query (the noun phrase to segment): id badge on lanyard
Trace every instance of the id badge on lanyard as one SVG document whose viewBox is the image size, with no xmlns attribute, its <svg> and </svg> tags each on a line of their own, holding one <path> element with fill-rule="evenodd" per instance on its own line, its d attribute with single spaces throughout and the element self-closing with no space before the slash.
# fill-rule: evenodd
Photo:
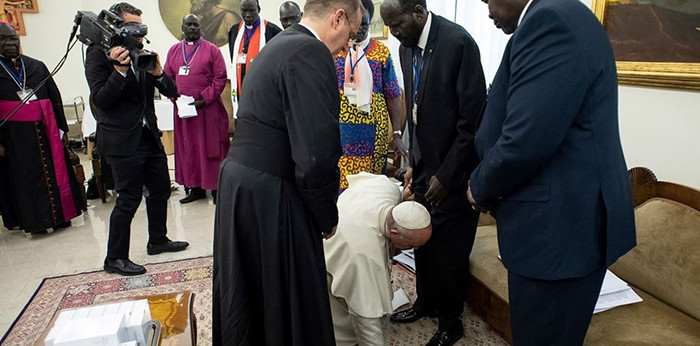
<svg viewBox="0 0 700 346">
<path fill-rule="evenodd" d="M 237 64 L 246 64 L 247 55 L 246 53 L 242 53 L 238 55 L 237 60 Z"/>
<path fill-rule="evenodd" d="M 19 96 L 20 100 L 24 100 L 27 96 L 33 92 L 33 89 L 23 89 L 19 91 L 17 91 L 18 98 Z M 28 101 L 33 101 L 37 100 L 36 94 L 32 94 Z"/>
<path fill-rule="evenodd" d="M 189 75 L 190 67 L 187 65 L 183 66 L 182 65 L 179 69 L 179 75 L 182 76 L 187 76 Z"/>
<path fill-rule="evenodd" d="M 348 82 L 344 84 L 344 94 L 347 98 L 350 104 L 357 105 L 358 99 L 358 92 L 356 83 Z"/>
</svg>

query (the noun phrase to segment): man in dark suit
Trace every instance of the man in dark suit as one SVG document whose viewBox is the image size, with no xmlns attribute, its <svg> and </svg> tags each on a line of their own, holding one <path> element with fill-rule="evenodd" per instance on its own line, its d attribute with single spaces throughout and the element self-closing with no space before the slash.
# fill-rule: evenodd
<svg viewBox="0 0 700 346">
<path fill-rule="evenodd" d="M 410 138 L 410 162 L 415 200 L 423 204 L 431 213 L 434 236 L 423 246 L 416 249 L 417 289 L 418 297 L 412 308 L 395 314 L 391 318 L 393 322 L 408 323 L 428 315 L 436 315 L 439 319 L 438 330 L 430 341 L 429 345 L 451 345 L 463 336 L 463 328 L 459 317 L 462 311 L 470 256 L 479 215 L 470 209 L 466 195 L 468 177 L 478 161 L 473 142 L 479 115 L 485 99 L 485 85 L 478 47 L 469 34 L 461 27 L 441 17 L 428 12 L 424 0 L 385 0 L 381 7 L 381 16 L 393 35 L 402 43 L 399 52 L 404 81 Z"/>
<path fill-rule="evenodd" d="M 155 87 L 164 95 L 170 97 L 177 97 L 177 90 L 173 81 L 164 74 L 159 58 L 154 69 L 146 71 L 134 69 L 128 51 L 123 47 L 114 47 L 109 52 L 109 58 L 99 46 L 92 46 L 87 49 L 86 66 L 86 76 L 91 92 L 91 100 L 96 108 L 97 123 L 97 145 L 111 166 L 118 196 L 111 216 L 107 254 L 104 264 L 105 271 L 118 273 L 122 275 L 136 275 L 145 273 L 145 268 L 129 260 L 130 227 L 134 215 L 141 201 L 145 186 L 149 239 L 147 250 L 148 255 L 185 250 L 188 242 L 173 242 L 166 237 L 167 201 L 170 195 L 170 181 L 166 157 L 160 138 L 153 100 Z M 134 35 L 142 40 L 147 30 L 141 20 L 142 11 L 127 3 L 117 3 L 109 9 L 122 18 Z"/>
<path fill-rule="evenodd" d="M 588 8 L 577 0 L 488 0 L 490 15 L 496 26 L 512 36 L 507 46 L 500 66 L 489 92 L 488 101 L 476 139 L 476 149 L 483 160 L 471 175 L 469 196 L 476 209 L 491 209 L 498 222 L 498 237 L 501 257 L 508 272 L 510 314 L 514 345 L 582 345 L 607 267 L 636 244 L 632 197 L 619 136 L 617 80 L 615 61 L 609 41 L 601 25 Z"/>
</svg>

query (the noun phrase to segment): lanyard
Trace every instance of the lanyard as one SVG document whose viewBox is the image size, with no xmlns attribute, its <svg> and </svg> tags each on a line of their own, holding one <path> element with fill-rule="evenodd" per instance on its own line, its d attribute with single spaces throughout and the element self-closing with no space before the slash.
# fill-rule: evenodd
<svg viewBox="0 0 700 346">
<path fill-rule="evenodd" d="M 0 62 L 7 73 L 11 76 L 13 80 L 20 89 L 20 90 L 24 90 L 25 89 L 26 81 L 25 66 L 23 60 L 20 58 L 22 65 L 18 76 L 15 72 L 15 69 L 8 66 L 7 65 L 4 61 L 0 60 Z"/>
<path fill-rule="evenodd" d="M 349 82 L 353 82 L 354 78 L 354 72 L 357 66 L 361 60 L 365 57 L 366 53 L 363 49 L 362 52 L 362 54 L 353 65 L 352 60 L 352 50 L 348 50 L 348 57 L 350 60 L 350 65 L 351 73 L 350 78 L 351 76 L 351 81 Z"/>
<path fill-rule="evenodd" d="M 184 62 L 186 66 L 189 66 L 191 62 L 194 58 L 195 57 L 202 42 L 201 38 L 197 43 L 196 46 L 189 56 L 186 53 L 185 49 L 186 45 L 184 40 L 182 43 L 182 51 Z"/>
</svg>

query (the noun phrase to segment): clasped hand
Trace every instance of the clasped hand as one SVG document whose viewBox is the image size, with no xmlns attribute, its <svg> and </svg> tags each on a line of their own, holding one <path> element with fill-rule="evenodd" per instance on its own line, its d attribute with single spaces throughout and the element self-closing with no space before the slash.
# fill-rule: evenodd
<svg viewBox="0 0 700 346">
<path fill-rule="evenodd" d="M 425 195 L 426 200 L 433 206 L 438 206 L 447 195 L 450 190 L 440 182 L 436 176 L 432 176 L 429 185 L 428 190 Z"/>
<path fill-rule="evenodd" d="M 473 209 L 483 213 L 489 213 L 489 210 L 478 205 L 474 197 L 473 196 L 471 189 L 470 181 L 468 181 L 468 189 L 466 193 L 470 204 L 471 204 L 472 208 Z"/>
</svg>

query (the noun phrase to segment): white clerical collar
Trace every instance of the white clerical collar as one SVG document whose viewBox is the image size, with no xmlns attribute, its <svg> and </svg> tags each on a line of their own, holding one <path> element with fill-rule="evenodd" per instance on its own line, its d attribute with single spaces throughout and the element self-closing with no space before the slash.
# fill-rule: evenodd
<svg viewBox="0 0 700 346">
<path fill-rule="evenodd" d="M 518 24 L 516 28 L 516 30 L 518 26 L 519 27 L 523 19 L 525 14 L 532 3 L 534 1 L 530 0 L 528 2 L 521 13 L 519 17 Z"/>
<path fill-rule="evenodd" d="M 320 41 L 321 41 L 321 37 L 318 34 L 313 28 L 308 25 L 303 23 L 299 23 L 299 24 L 307 29 Z"/>
<path fill-rule="evenodd" d="M 424 26 L 418 41 L 417 46 L 423 50 L 425 50 L 425 48 L 427 44 L 430 32 L 432 19 L 433 14 L 429 11 L 427 20 Z"/>
</svg>

